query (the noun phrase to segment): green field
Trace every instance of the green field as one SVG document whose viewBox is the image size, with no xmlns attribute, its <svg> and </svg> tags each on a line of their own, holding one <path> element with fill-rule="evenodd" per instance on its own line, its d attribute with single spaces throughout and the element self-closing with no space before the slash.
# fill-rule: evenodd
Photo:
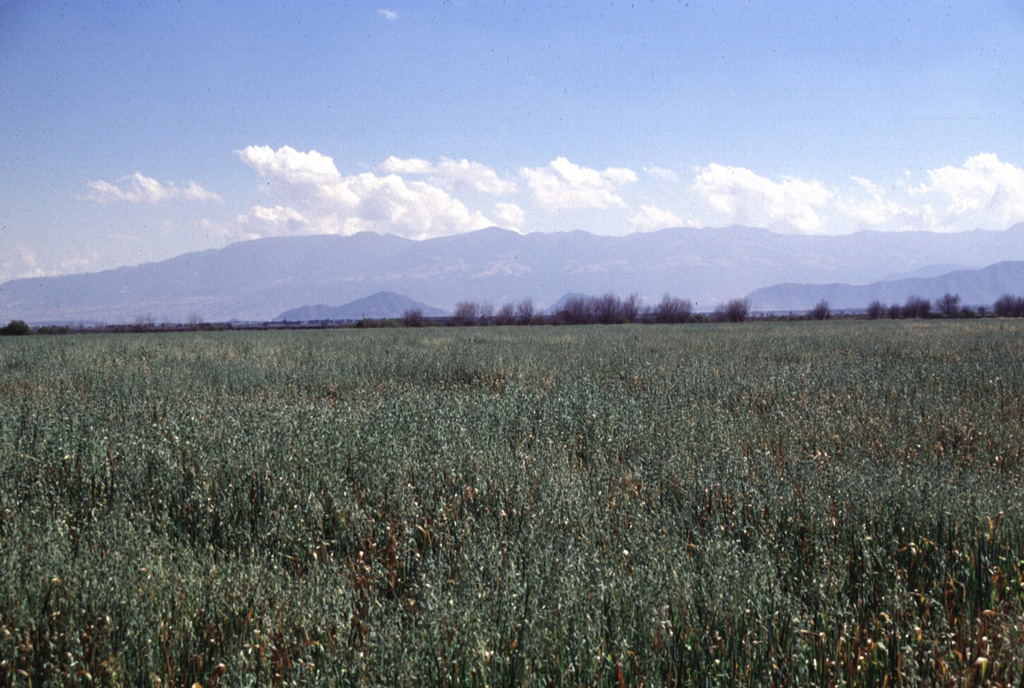
<svg viewBox="0 0 1024 688">
<path fill-rule="evenodd" d="M 356 686 L 1021 685 L 1024 671 L 1024 323 L 995 320 L 722 324 L 718 325 L 421 329 L 4 338 L 0 351 L 0 685 L 351 685 Z"/>
</svg>

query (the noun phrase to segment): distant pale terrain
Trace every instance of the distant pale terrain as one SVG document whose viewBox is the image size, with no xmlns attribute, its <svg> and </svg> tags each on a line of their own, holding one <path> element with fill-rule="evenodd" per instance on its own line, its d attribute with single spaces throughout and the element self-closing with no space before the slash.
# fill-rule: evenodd
<svg viewBox="0 0 1024 688">
<path fill-rule="evenodd" d="M 823 293 L 820 288 L 770 299 L 754 291 L 779 284 L 827 284 L 864 285 L 904 277 L 947 273 L 951 265 L 974 271 L 1005 261 L 1024 261 L 1024 222 L 1002 231 L 977 230 L 959 233 L 909 232 L 864 232 L 842 235 L 792 235 L 739 226 L 711 229 L 677 228 L 619 236 L 596 235 L 581 231 L 521 234 L 497 228 L 420 241 L 373 233 L 268 238 L 236 243 L 221 249 L 185 254 L 165 261 L 86 274 L 13 280 L 0 285 L 0 319 L 20 318 L 34 324 L 91 322 L 128 323 L 141 318 L 158 322 L 270 320 L 290 310 L 320 304 L 335 308 L 386 290 L 446 312 L 463 299 L 496 305 L 529 297 L 542 310 L 568 293 L 638 295 L 651 304 L 667 294 L 692 300 L 697 310 L 709 310 L 726 300 L 754 293 L 756 308 L 809 308 Z M 965 303 L 993 296 L 980 285 L 970 292 L 970 275 L 958 286 Z M 860 293 L 834 291 L 835 307 L 863 305 Z M 1009 290 L 1013 280 L 991 282 Z"/>
<path fill-rule="evenodd" d="M 333 321 L 369 319 L 378 319 L 399 318 L 409 310 L 419 310 L 423 317 L 442 317 L 448 314 L 444 311 L 391 292 L 379 292 L 368 297 L 339 306 L 318 305 L 314 306 L 305 306 L 287 311 L 276 317 L 274 321 L 285 322 Z"/>
<path fill-rule="evenodd" d="M 885 304 L 902 303 L 914 296 L 935 300 L 947 293 L 960 296 L 961 302 L 968 306 L 990 306 L 1003 294 L 1024 294 L 1024 261 L 1006 261 L 977 270 L 959 270 L 933 277 L 921 277 L 883 281 L 861 286 L 846 284 L 782 284 L 753 291 L 748 297 L 754 310 L 767 311 L 799 311 L 811 309 L 822 298 L 834 309 L 863 309 L 871 302 L 877 300 Z"/>
</svg>

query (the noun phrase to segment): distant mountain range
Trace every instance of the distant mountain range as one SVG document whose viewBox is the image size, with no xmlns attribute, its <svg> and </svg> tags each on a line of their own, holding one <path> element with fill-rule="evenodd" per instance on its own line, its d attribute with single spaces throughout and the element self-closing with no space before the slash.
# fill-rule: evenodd
<svg viewBox="0 0 1024 688">
<path fill-rule="evenodd" d="M 959 270 L 933 277 L 881 281 L 861 286 L 846 284 L 781 284 L 755 290 L 748 295 L 753 311 L 806 311 L 824 298 L 834 310 L 863 310 L 873 301 L 877 300 L 885 304 L 902 303 L 912 296 L 936 300 L 946 293 L 959 295 L 962 304 L 972 306 L 991 306 L 1002 294 L 1024 295 L 1024 261 L 1005 261 L 977 270 Z"/>
<path fill-rule="evenodd" d="M 910 276 L 933 276 L 953 266 L 970 271 L 1004 261 L 1024 261 L 1024 223 L 1002 231 L 978 230 L 956 234 L 863 232 L 838 236 L 777 234 L 767 230 L 737 226 L 713 229 L 675 228 L 623 236 L 596 235 L 581 231 L 521 234 L 496 228 L 422 241 L 369 233 L 268 238 L 236 243 L 224 248 L 182 255 L 165 261 L 87 274 L 14 280 L 0 285 L 0 320 L 23 319 L 30 323 L 98 321 L 111 323 L 132 322 L 142 317 L 160 322 L 184 322 L 197 317 L 208 321 L 269 320 L 288 310 L 312 304 L 341 305 L 386 290 L 450 312 L 460 300 L 499 304 L 531 297 L 539 311 L 567 293 L 638 295 L 651 304 L 666 294 L 691 299 L 699 310 L 709 310 L 723 301 L 782 283 L 863 285 Z"/>
<path fill-rule="evenodd" d="M 391 292 L 379 292 L 370 296 L 336 307 L 323 305 L 307 306 L 289 310 L 273 319 L 279 322 L 305 322 L 325 320 L 343 321 L 348 320 L 401 318 L 408 310 L 419 309 L 423 317 L 442 317 L 449 314 L 445 311 L 414 301 L 407 297 Z"/>
</svg>

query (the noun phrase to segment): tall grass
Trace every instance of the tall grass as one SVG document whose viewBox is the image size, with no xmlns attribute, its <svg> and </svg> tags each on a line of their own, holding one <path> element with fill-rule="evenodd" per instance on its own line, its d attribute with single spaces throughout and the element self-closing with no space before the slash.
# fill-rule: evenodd
<svg viewBox="0 0 1024 688">
<path fill-rule="evenodd" d="M 1018 685 L 1024 678 L 1023 326 L 1007 321 L 962 321 L 551 328 L 234 333 L 27 338 L 0 342 L 0 685 L 567 685 Z"/>
</svg>

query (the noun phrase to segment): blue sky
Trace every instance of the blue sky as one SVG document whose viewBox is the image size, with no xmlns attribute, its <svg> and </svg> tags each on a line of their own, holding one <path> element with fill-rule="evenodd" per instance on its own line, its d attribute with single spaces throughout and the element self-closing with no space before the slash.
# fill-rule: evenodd
<svg viewBox="0 0 1024 688">
<path fill-rule="evenodd" d="M 419 239 L 499 225 L 525 232 L 581 229 L 611 235 L 683 225 L 718 231 L 736 222 L 788 233 L 1002 229 L 1024 219 L 1024 9 L 1015 2 L 783 2 L 763 0 L 557 3 L 466 2 L 307 2 L 297 9 L 280 2 L 64 2 L 0 0 L 0 279 L 96 270 L 156 260 L 254 237 L 309 233 L 388 232 Z"/>
</svg>

